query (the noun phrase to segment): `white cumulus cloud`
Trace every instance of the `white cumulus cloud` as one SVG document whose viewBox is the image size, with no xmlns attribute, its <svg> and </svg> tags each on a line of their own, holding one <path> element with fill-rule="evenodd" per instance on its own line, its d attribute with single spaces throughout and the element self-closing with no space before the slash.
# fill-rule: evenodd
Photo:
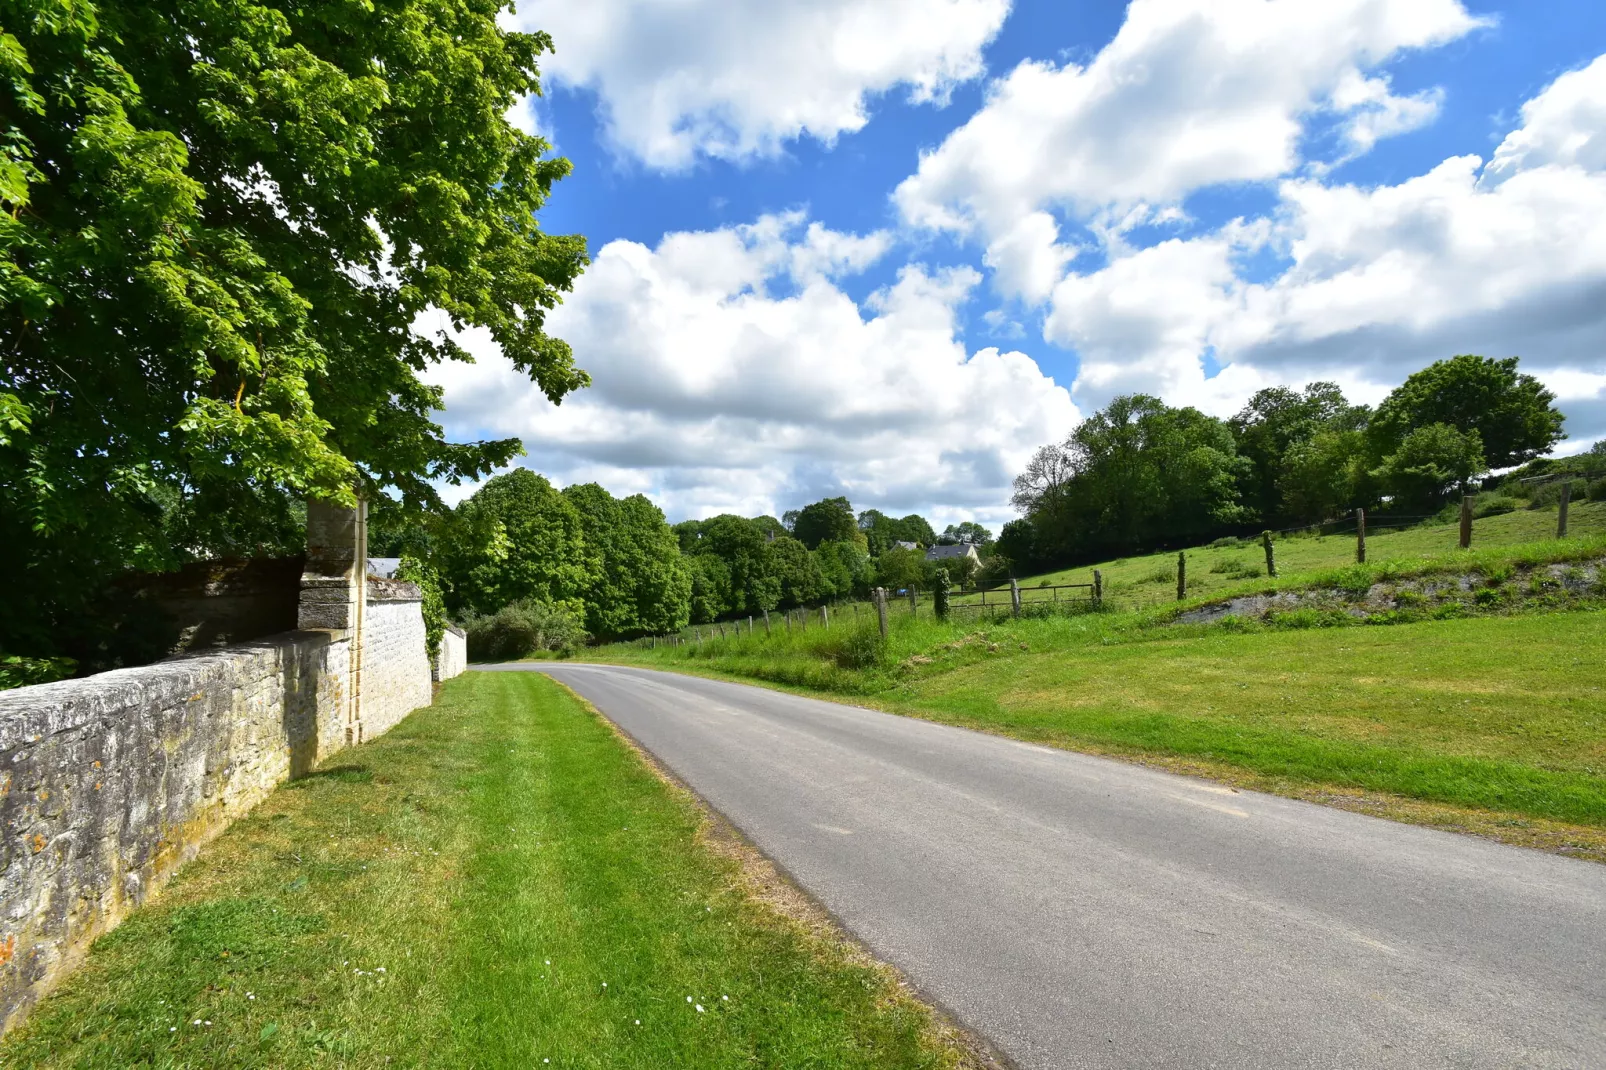
<svg viewBox="0 0 1606 1070">
<path fill-rule="evenodd" d="M 592 89 L 598 94 L 607 131 L 617 147 L 655 168 L 680 170 L 702 155 L 737 160 L 776 153 L 785 141 L 806 135 L 827 143 L 866 124 L 869 97 L 903 87 L 914 102 L 943 101 L 953 86 L 983 73 L 981 50 L 998 32 L 1010 8 L 1007 0 L 655 0 L 526 0 L 508 20 L 520 28 L 549 31 L 557 50 L 543 62 L 543 71 L 559 84 Z"/>
<path fill-rule="evenodd" d="M 563 481 L 597 479 L 616 491 L 647 491 L 675 518 L 732 511 L 755 516 L 842 492 L 860 508 L 931 511 L 937 523 L 978 516 L 995 524 L 1007 518 L 1008 483 L 1037 445 L 1064 435 L 1079 418 L 1068 394 L 1023 353 L 967 349 L 959 335 L 958 310 L 981 277 L 971 268 L 934 270 L 911 264 L 861 307 L 837 283 L 884 253 L 887 236 L 840 234 L 793 214 L 762 217 L 750 226 L 666 235 L 655 248 L 622 239 L 603 246 L 571 297 L 548 321 L 553 332 L 569 341 L 595 383 L 555 408 L 508 366 L 485 337 L 470 332 L 463 340 L 481 362 L 437 369 L 432 376 L 446 388 L 448 430 L 461 437 L 484 434 L 522 436 L 531 454 L 526 463 Z"/>
<path fill-rule="evenodd" d="M 1212 0 L 1133 0 L 1117 36 L 1087 65 L 1028 60 L 992 86 L 985 107 L 920 160 L 918 170 L 897 189 L 894 200 L 909 223 L 974 236 L 987 245 L 987 259 L 1004 291 L 1040 301 L 1050 290 L 1055 267 L 1076 257 L 1075 244 L 1061 242 L 1054 210 L 1094 223 L 1147 221 L 1194 190 L 1221 183 L 1271 181 L 1296 171 L 1307 118 L 1324 114 L 1341 119 L 1350 154 L 1429 120 L 1439 107 L 1437 93 L 1396 96 L 1384 74 L 1368 73 L 1405 50 L 1441 45 L 1481 25 L 1457 0 Z"/>
<path fill-rule="evenodd" d="M 1255 224 L 1235 223 L 1210 234 L 1114 253 L 1106 267 L 1064 278 L 1053 291 L 1045 333 L 1085 355 L 1077 390 L 1099 397 L 1148 384 L 1175 398 L 1220 397 L 1223 406 L 1242 384 L 1338 378 L 1365 399 L 1428 363 L 1459 352 L 1517 356 L 1558 393 L 1572 436 L 1585 439 L 1606 435 L 1606 155 L 1599 149 L 1606 124 L 1606 58 L 1562 76 L 1522 108 L 1524 124 L 1506 137 L 1487 164 L 1475 155 L 1451 157 L 1424 174 L 1393 185 L 1328 184 L 1317 176 L 1284 180 L 1275 216 Z M 1240 254 L 1259 251 L 1282 257 L 1283 266 L 1270 277 L 1246 282 L 1238 266 Z M 1206 381 L 1200 358 L 1209 351 L 1226 370 Z"/>
</svg>

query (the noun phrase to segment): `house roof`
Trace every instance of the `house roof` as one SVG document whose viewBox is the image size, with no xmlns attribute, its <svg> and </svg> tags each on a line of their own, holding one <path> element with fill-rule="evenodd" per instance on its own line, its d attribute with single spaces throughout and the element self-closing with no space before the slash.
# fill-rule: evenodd
<svg viewBox="0 0 1606 1070">
<path fill-rule="evenodd" d="M 895 542 L 895 546 L 902 549 L 911 550 L 919 550 L 919 543 L 912 541 L 908 541 L 900 540 Z"/>
</svg>

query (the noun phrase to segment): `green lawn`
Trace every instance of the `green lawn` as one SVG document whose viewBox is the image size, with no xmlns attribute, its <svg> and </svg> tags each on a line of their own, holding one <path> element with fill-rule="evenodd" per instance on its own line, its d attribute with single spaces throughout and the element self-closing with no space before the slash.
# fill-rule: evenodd
<svg viewBox="0 0 1606 1070">
<path fill-rule="evenodd" d="M 287 1067 L 310 1066 L 556 1067 L 938 1067 L 962 1062 L 925 1009 L 848 949 L 757 903 L 736 862 L 706 849 L 699 809 L 663 784 L 600 720 L 555 684 L 534 674 L 469 674 L 444 686 L 440 700 L 375 742 L 342 754 L 309 778 L 285 786 L 203 852 L 160 897 L 95 945 L 85 966 L 0 1047 L 3 1067 Z"/>
<path fill-rule="evenodd" d="M 1399 626 L 1235 633 L 1210 628 L 1182 638 L 1068 648 L 990 658 L 916 676 L 892 697 L 897 704 L 924 717 L 1002 732 L 1018 738 L 1141 755 L 1163 753 L 1204 758 L 1262 777 L 1355 788 L 1606 828 L 1606 614 L 1599 610 L 1428 622 Z"/>
</svg>

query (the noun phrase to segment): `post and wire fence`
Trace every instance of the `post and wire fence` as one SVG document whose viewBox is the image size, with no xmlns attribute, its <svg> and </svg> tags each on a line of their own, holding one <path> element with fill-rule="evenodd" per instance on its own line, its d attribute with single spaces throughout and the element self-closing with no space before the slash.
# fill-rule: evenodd
<svg viewBox="0 0 1606 1070">
<path fill-rule="evenodd" d="M 833 622 L 857 625 L 866 613 L 885 637 L 895 616 L 938 616 L 936 601 L 913 584 L 898 588 L 874 587 L 868 600 L 840 601 L 834 604 L 769 611 L 686 627 L 676 634 L 644 637 L 632 643 L 644 647 L 700 644 L 714 639 L 831 629 Z M 1024 588 L 1015 577 L 1002 584 L 954 593 L 946 601 L 946 612 L 951 618 L 1036 615 L 1058 611 L 1077 612 L 1107 608 L 1105 578 L 1101 569 L 1092 569 L 1089 583 L 1046 583 Z M 1265 576 L 1278 578 L 1277 542 L 1288 539 L 1354 537 L 1354 562 L 1368 563 L 1367 538 L 1419 527 L 1432 520 L 1443 520 L 1446 514 L 1393 514 L 1354 509 L 1349 515 L 1328 521 L 1266 530 L 1234 541 L 1240 546 L 1260 545 L 1265 558 Z M 1465 551 L 1474 547 L 1476 494 L 1463 495 L 1459 504 L 1456 546 Z M 1556 538 L 1568 536 L 1572 480 L 1558 476 Z M 1179 551 L 1174 569 L 1163 570 L 1168 583 L 1174 574 L 1178 602 L 1188 598 L 1189 551 Z M 1138 599 L 1134 604 L 1153 604 L 1153 599 Z"/>
</svg>

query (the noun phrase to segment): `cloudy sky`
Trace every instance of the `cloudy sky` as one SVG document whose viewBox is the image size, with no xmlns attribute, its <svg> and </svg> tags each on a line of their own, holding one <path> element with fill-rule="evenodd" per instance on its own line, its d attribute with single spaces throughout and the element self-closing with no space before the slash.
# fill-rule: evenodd
<svg viewBox="0 0 1606 1070">
<path fill-rule="evenodd" d="M 556 408 L 508 368 L 484 337 L 465 338 L 479 363 L 439 369 L 453 437 L 522 436 L 529 466 L 561 483 L 597 480 L 617 493 L 646 492 L 675 520 L 723 512 L 776 513 L 834 493 L 897 514 L 918 509 L 941 522 L 1008 519 L 1008 482 L 1029 454 L 1120 393 L 1142 391 L 1226 417 L 1262 385 L 1336 379 L 1357 400 L 1374 402 L 1414 369 L 1458 352 L 1516 356 L 1558 394 L 1574 450 L 1606 434 L 1606 5 L 1597 0 L 1107 0 L 522 0 L 508 23 L 551 32 L 558 48 L 545 64 L 548 93 L 515 114 L 576 165 L 541 219 L 548 231 L 586 234 L 594 262 L 551 323 L 595 382 Z"/>
</svg>

